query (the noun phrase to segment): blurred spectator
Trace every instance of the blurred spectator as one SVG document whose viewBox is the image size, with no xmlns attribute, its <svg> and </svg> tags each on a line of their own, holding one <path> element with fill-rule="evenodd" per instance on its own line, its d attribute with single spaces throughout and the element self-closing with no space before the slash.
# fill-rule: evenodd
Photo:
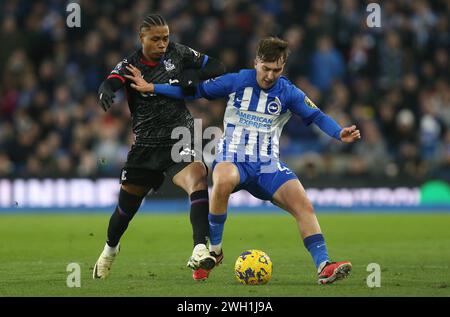
<svg viewBox="0 0 450 317">
<path fill-rule="evenodd" d="M 420 139 L 421 157 L 426 160 L 430 160 L 430 161 L 434 159 L 440 142 L 443 131 L 444 126 L 441 120 L 438 116 L 438 112 L 429 95 L 424 92 L 421 97 L 421 106 L 420 129 L 419 131 Z"/>
<path fill-rule="evenodd" d="M 431 34 L 432 28 L 436 25 L 437 21 L 436 15 L 431 9 L 426 1 L 422 0 L 415 0 L 412 5 L 414 12 L 411 18 L 411 24 L 413 32 L 415 35 L 415 43 L 419 49 L 425 48 L 429 42 Z"/>
<path fill-rule="evenodd" d="M 361 123 L 361 133 L 365 136 L 362 140 L 356 144 L 355 143 L 354 153 L 357 154 L 357 159 L 362 163 L 362 167 L 366 173 L 374 177 L 382 175 L 384 176 L 386 166 L 392 160 L 389 156 L 385 142 L 374 120 L 368 120 Z"/>
<path fill-rule="evenodd" d="M 136 31 L 145 13 L 158 11 L 165 16 L 171 28 L 171 38 L 222 60 L 230 72 L 253 66 L 254 51 L 259 38 L 269 35 L 281 36 L 289 42 L 291 53 L 285 68 L 286 75 L 297 85 L 323 110 L 342 124 L 356 123 L 362 131 L 362 140 L 351 147 L 332 140 L 314 126 L 305 126 L 300 118 L 292 118 L 286 126 L 281 142 L 282 155 L 300 176 L 308 180 L 340 181 L 386 177 L 407 181 L 436 177 L 450 181 L 450 125 L 449 48 L 450 40 L 449 15 L 450 6 L 443 0 L 387 1 L 381 2 L 382 28 L 368 28 L 365 23 L 367 1 L 348 0 L 334 1 L 328 0 L 306 1 L 284 0 L 239 0 L 227 1 L 205 0 L 190 2 L 179 0 L 155 1 L 140 0 L 120 1 L 81 1 L 83 27 L 70 29 L 65 26 L 65 2 L 50 0 L 35 1 L 5 0 L 0 2 L 0 161 L 0 177 L 86 177 L 117 176 L 133 140 L 125 93 L 117 92 L 114 106 L 105 114 L 96 103 L 98 85 L 121 59 L 140 45 Z M 187 104 L 194 116 L 202 119 L 203 128 L 222 125 L 225 101 L 198 100 Z"/>
<path fill-rule="evenodd" d="M 13 162 L 12 162 L 7 154 L 3 152 L 0 152 L 0 177 L 11 177 L 13 176 L 14 168 Z"/>
<path fill-rule="evenodd" d="M 285 67 L 287 76 L 293 80 L 300 76 L 308 76 L 308 61 L 309 57 L 302 43 L 304 36 L 304 31 L 299 25 L 295 25 L 289 28 L 284 34 L 284 38 L 289 44 L 290 54 L 287 62 Z"/>
<path fill-rule="evenodd" d="M 310 77 L 313 84 L 322 91 L 327 91 L 335 80 L 343 80 L 345 72 L 345 64 L 341 53 L 335 49 L 331 38 L 327 36 L 323 36 L 318 39 L 317 44 L 317 48 L 315 52 L 313 52 L 311 59 L 311 66 Z"/>
<path fill-rule="evenodd" d="M 0 69 L 5 69 L 6 62 L 11 55 L 13 51 L 23 47 L 24 45 L 24 34 L 18 29 L 16 17 L 12 15 L 7 15 L 2 19 L 2 23 L 0 25 L 0 43 L 3 43 L 0 47 Z"/>
<path fill-rule="evenodd" d="M 438 150 L 437 161 L 437 167 L 434 172 L 432 176 L 436 178 L 440 178 L 447 181 L 448 182 L 450 182 L 450 129 L 445 135 L 443 141 L 440 145 Z"/>
<path fill-rule="evenodd" d="M 379 73 L 380 86 L 383 88 L 394 87 L 399 84 L 399 79 L 401 78 L 403 69 L 402 65 L 403 57 L 402 47 L 401 40 L 398 34 L 393 31 L 389 31 L 384 38 L 380 48 L 379 56 L 380 75 Z"/>
<path fill-rule="evenodd" d="M 395 143 L 394 143 L 396 163 L 399 168 L 400 173 L 405 176 L 412 177 L 419 177 L 424 176 L 423 162 L 420 156 L 419 141 L 419 137 L 417 131 L 417 126 L 412 110 L 404 109 L 397 114 L 396 119 Z"/>
</svg>

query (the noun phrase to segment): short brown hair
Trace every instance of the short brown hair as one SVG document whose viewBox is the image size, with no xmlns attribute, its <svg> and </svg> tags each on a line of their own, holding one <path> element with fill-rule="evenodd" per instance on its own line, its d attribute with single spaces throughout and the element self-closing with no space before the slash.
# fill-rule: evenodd
<svg viewBox="0 0 450 317">
<path fill-rule="evenodd" d="M 275 62 L 281 59 L 283 63 L 286 62 L 287 58 L 289 54 L 288 42 L 276 37 L 269 37 L 261 40 L 259 42 L 256 54 L 257 58 L 264 62 Z"/>
</svg>

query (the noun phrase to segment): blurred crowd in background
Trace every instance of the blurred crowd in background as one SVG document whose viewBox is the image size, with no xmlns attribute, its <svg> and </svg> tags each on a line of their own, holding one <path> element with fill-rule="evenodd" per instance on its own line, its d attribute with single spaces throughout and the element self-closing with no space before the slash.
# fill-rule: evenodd
<svg viewBox="0 0 450 317">
<path fill-rule="evenodd" d="M 305 126 L 299 118 L 292 118 L 284 129 L 281 145 L 281 156 L 303 181 L 361 182 L 367 184 L 386 181 L 412 183 L 434 178 L 450 181 L 450 91 L 449 86 L 450 2 L 445 0 L 407 0 L 381 1 L 381 27 L 367 27 L 367 4 L 376 1 L 336 0 L 297 1 L 293 0 L 197 0 L 193 1 L 173 0 L 152 1 L 142 0 L 78 1 L 81 8 L 81 28 L 68 28 L 66 24 L 66 6 L 70 1 L 48 0 L 42 1 L 2 0 L 0 8 L 0 177 L 118 177 L 133 139 L 129 109 L 123 92 L 118 93 L 113 107 L 106 113 L 97 105 L 97 89 L 115 65 L 139 46 L 138 27 L 146 13 L 161 13 L 170 26 L 171 41 L 179 42 L 223 61 L 229 72 L 252 67 L 257 42 L 261 37 L 275 35 L 289 41 L 291 53 L 285 69 L 286 76 L 306 93 L 316 105 L 344 126 L 356 124 L 362 132 L 362 140 L 349 146 L 333 140 L 314 126 Z M 203 120 L 203 129 L 212 125 L 222 127 L 225 100 L 213 101 L 198 100 L 187 104 L 193 115 Z"/>
</svg>

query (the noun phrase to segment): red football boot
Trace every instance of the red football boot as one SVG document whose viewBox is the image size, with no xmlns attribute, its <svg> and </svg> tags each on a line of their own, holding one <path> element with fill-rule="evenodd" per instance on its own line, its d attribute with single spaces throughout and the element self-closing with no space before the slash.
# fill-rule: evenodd
<svg viewBox="0 0 450 317">
<path fill-rule="evenodd" d="M 318 275 L 318 284 L 330 284 L 335 281 L 343 279 L 349 275 L 352 268 L 351 262 L 346 261 L 341 262 L 328 262 L 322 269 Z"/>
<path fill-rule="evenodd" d="M 192 276 L 195 281 L 203 281 L 207 279 L 209 275 L 210 270 L 205 270 L 201 268 L 197 268 L 199 269 L 194 270 Z"/>
<path fill-rule="evenodd" d="M 194 280 L 198 281 L 202 281 L 206 280 L 209 276 L 209 274 L 214 267 L 219 265 L 222 263 L 223 259 L 223 252 L 222 252 L 218 255 L 217 256 L 214 252 L 210 252 L 211 255 L 215 258 L 214 262 L 209 260 L 209 258 L 205 259 L 204 261 L 200 261 L 199 266 L 201 267 L 199 268 L 194 270 L 192 276 Z"/>
</svg>

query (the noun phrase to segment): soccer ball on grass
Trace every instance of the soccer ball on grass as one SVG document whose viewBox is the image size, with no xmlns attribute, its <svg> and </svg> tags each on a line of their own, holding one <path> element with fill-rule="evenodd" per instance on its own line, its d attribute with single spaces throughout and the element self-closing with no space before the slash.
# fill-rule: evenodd
<svg viewBox="0 0 450 317">
<path fill-rule="evenodd" d="M 264 252 L 260 250 L 256 250 L 248 250 L 242 253 L 237 259 L 235 263 L 235 276 L 238 281 L 243 284 L 248 285 L 259 285 L 268 283 L 270 281 L 272 274 L 272 262 L 268 255 Z"/>
</svg>

